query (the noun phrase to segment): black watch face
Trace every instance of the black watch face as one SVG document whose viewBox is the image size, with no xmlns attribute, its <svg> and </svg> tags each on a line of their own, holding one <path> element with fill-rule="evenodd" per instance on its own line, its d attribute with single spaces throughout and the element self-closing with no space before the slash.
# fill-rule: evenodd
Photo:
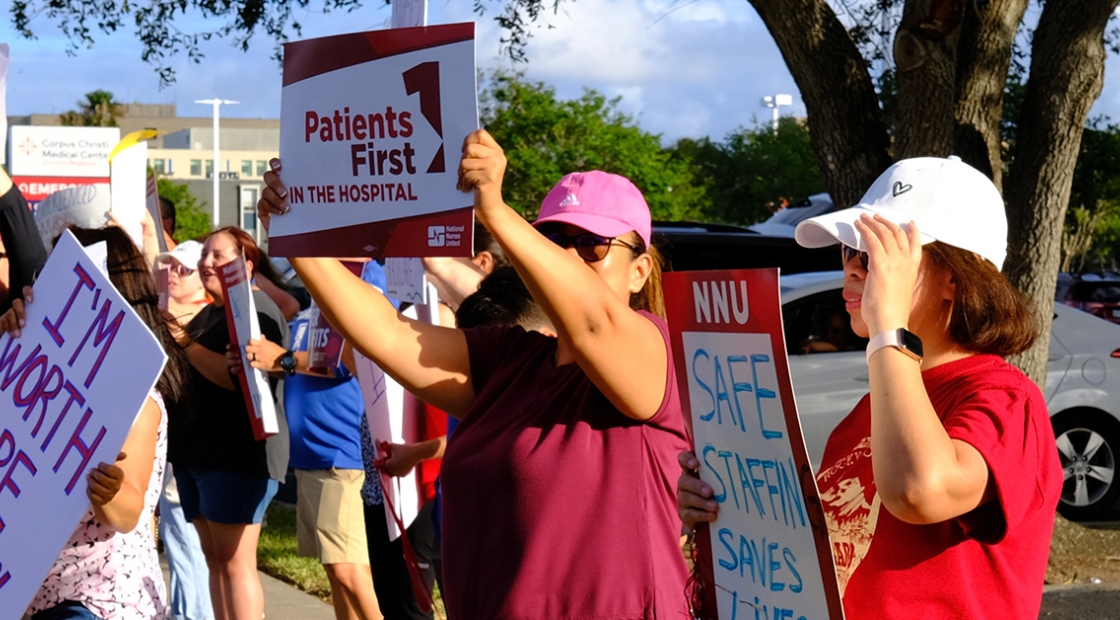
<svg viewBox="0 0 1120 620">
<path fill-rule="evenodd" d="M 906 349 L 911 351 L 920 357 L 923 356 L 923 347 L 920 338 L 905 329 L 900 330 L 902 342 Z"/>
<path fill-rule="evenodd" d="M 289 372 L 295 369 L 295 361 L 294 356 L 290 353 L 285 353 L 279 360 L 280 365 L 284 370 Z"/>
</svg>

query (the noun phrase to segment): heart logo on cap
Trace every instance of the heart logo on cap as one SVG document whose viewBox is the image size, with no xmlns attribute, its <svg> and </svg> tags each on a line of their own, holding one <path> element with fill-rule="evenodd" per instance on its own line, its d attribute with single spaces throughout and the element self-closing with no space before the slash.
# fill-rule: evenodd
<svg viewBox="0 0 1120 620">
<path fill-rule="evenodd" d="M 909 191 L 912 189 L 912 185 L 908 184 L 904 184 L 900 181 L 896 181 L 893 186 L 892 191 L 893 196 L 896 197 Z"/>
</svg>

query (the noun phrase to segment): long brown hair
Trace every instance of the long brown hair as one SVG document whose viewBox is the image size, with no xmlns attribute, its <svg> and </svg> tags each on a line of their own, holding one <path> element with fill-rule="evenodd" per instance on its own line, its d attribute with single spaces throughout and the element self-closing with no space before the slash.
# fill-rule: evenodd
<svg viewBox="0 0 1120 620">
<path fill-rule="evenodd" d="M 648 253 L 652 260 L 652 269 L 641 291 L 631 294 L 630 301 L 630 307 L 635 310 L 645 310 L 663 319 L 666 317 L 662 280 L 663 257 L 654 245 L 647 247 L 641 237 L 634 232 L 632 241 L 635 246 L 633 251 L 635 256 L 639 256 L 643 253 Z"/>
<path fill-rule="evenodd" d="M 949 335 L 956 343 L 972 351 L 1007 356 L 1022 352 L 1029 348 L 1038 337 L 1039 327 L 1032 303 L 1026 295 L 1014 287 L 992 263 L 969 251 L 938 242 L 923 246 L 923 252 L 928 258 L 931 265 L 947 269 L 951 274 L 956 290 L 949 321 Z"/>
<path fill-rule="evenodd" d="M 183 350 L 177 345 L 166 323 L 167 318 L 158 306 L 159 294 L 145 258 L 125 231 L 117 227 L 94 229 L 71 227 L 71 231 L 84 247 L 104 241 L 107 249 L 107 265 L 110 281 L 155 336 L 167 355 L 168 360 L 155 386 L 163 399 L 168 412 L 169 421 L 181 421 L 189 412 L 187 383 L 189 375 L 189 363 Z"/>
</svg>

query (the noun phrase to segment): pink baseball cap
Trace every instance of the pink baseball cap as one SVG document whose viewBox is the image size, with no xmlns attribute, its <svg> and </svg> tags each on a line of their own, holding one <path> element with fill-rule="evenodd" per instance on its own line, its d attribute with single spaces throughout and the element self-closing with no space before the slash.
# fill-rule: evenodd
<svg viewBox="0 0 1120 620">
<path fill-rule="evenodd" d="M 625 177 L 596 170 L 568 174 L 559 181 L 545 198 L 534 226 L 547 222 L 558 222 L 567 223 L 604 237 L 617 237 L 633 231 L 641 237 L 646 246 L 650 247 L 651 225 L 651 215 L 647 204 L 639 189 Z"/>
</svg>

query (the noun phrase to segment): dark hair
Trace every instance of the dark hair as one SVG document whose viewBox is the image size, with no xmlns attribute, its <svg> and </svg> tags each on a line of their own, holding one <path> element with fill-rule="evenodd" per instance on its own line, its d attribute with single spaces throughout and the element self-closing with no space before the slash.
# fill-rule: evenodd
<svg viewBox="0 0 1120 620">
<path fill-rule="evenodd" d="M 949 322 L 949 333 L 953 341 L 971 351 L 1006 356 L 1023 352 L 1033 344 L 1039 333 L 1039 325 L 1030 299 L 1010 283 L 994 264 L 969 251 L 938 242 L 923 246 L 923 253 L 928 256 L 929 264 L 949 270 L 956 287 L 956 291 Z"/>
<path fill-rule="evenodd" d="M 260 267 L 262 254 L 253 237 L 243 230 L 234 226 L 227 226 L 213 231 L 206 235 L 202 241 L 204 243 L 212 237 L 223 233 L 232 236 L 241 256 L 252 263 L 252 268 L 251 272 L 254 277 Z"/>
<path fill-rule="evenodd" d="M 518 325 L 528 330 L 552 326 L 551 321 L 533 297 L 514 268 L 507 265 L 496 269 L 479 283 L 479 290 L 465 298 L 456 312 L 457 325 L 461 328 L 484 326 L 513 326 Z"/>
<path fill-rule="evenodd" d="M 662 282 L 663 257 L 654 245 L 648 247 L 638 234 L 632 233 L 632 242 L 635 246 L 633 251 L 635 258 L 643 253 L 648 253 L 652 260 L 652 269 L 641 291 L 631 294 L 630 301 L 631 308 L 635 310 L 644 310 L 665 320 L 666 315 Z"/>
<path fill-rule="evenodd" d="M 169 199 L 159 195 L 159 201 L 160 215 L 162 219 L 170 219 L 172 222 L 172 228 L 174 229 L 176 222 L 176 218 L 177 216 L 175 203 Z"/>
<path fill-rule="evenodd" d="M 473 254 L 477 255 L 484 251 L 488 252 L 492 255 L 495 269 L 502 267 L 511 265 L 502 248 L 494 239 L 490 232 L 480 222 L 476 221 L 474 227 L 474 237 Z"/>
<path fill-rule="evenodd" d="M 288 287 L 282 280 L 280 276 L 273 267 L 267 253 L 263 250 L 258 249 L 260 263 L 254 263 L 256 267 L 255 272 L 257 276 L 262 276 L 266 278 L 283 291 L 287 291 Z"/>
<path fill-rule="evenodd" d="M 159 295 L 145 258 L 125 231 L 117 226 L 95 229 L 71 227 L 71 231 L 84 247 L 104 241 L 107 249 L 107 268 L 111 282 L 155 336 L 167 355 L 167 363 L 156 384 L 167 408 L 169 420 L 180 422 L 189 414 L 188 392 L 189 362 L 185 354 L 175 341 L 166 323 L 167 318 L 159 306 Z"/>
</svg>

